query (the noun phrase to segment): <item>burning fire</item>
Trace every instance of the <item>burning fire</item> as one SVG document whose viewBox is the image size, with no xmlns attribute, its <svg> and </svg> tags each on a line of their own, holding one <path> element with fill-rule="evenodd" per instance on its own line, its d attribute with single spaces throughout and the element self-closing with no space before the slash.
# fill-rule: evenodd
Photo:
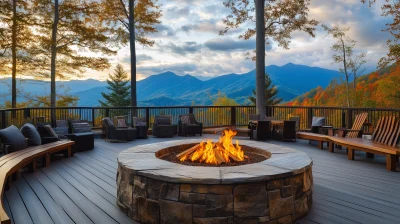
<svg viewBox="0 0 400 224">
<path fill-rule="evenodd" d="M 237 140 L 235 146 L 232 142 L 233 138 L 238 132 L 230 129 L 223 131 L 222 135 L 217 143 L 213 143 L 210 139 L 206 142 L 202 142 L 183 152 L 178 154 L 177 156 L 182 162 L 188 160 L 194 162 L 198 162 L 210 164 L 215 164 L 228 163 L 232 160 L 239 162 L 244 160 L 245 158 L 244 152 L 238 142 Z"/>
</svg>

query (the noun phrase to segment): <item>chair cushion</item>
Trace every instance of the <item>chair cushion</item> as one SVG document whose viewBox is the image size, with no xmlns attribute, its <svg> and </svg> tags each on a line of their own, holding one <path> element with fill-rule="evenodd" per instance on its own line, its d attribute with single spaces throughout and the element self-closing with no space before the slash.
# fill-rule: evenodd
<svg viewBox="0 0 400 224">
<path fill-rule="evenodd" d="M 159 125 L 170 125 L 171 123 L 170 119 L 169 118 L 165 118 L 164 117 L 160 118 L 156 118 L 155 120 L 155 123 Z"/>
<path fill-rule="evenodd" d="M 16 150 L 15 151 L 24 149 L 28 147 L 28 145 L 27 140 L 26 140 L 24 135 L 22 134 L 18 128 L 13 125 L 11 125 L 11 126 L 4 129 L 0 130 L 0 138 L 2 142 L 3 143 L 11 146 L 12 150 Z"/>
<path fill-rule="evenodd" d="M 138 126 L 147 126 L 147 124 L 144 118 L 133 117 L 133 124 L 135 127 Z"/>
<path fill-rule="evenodd" d="M 42 144 L 41 139 L 41 137 L 39 133 L 36 129 L 35 126 L 29 123 L 27 123 L 23 125 L 20 130 L 23 135 L 28 139 L 28 145 L 33 146 L 37 146 Z"/>
<path fill-rule="evenodd" d="M 127 127 L 125 120 L 126 119 L 117 119 L 117 127 Z"/>
<path fill-rule="evenodd" d="M 109 117 L 106 117 L 102 119 L 102 121 L 104 125 L 113 126 L 113 123 Z"/>
<path fill-rule="evenodd" d="M 182 117 L 181 115 L 181 122 L 185 124 L 191 124 L 190 119 L 191 118 L 187 115 L 183 115 Z"/>
<path fill-rule="evenodd" d="M 91 127 L 87 122 L 79 120 L 70 120 L 71 127 L 72 129 L 72 133 L 91 132 L 92 131 Z"/>
<path fill-rule="evenodd" d="M 325 124 L 326 118 L 324 117 L 313 117 L 312 120 L 312 126 L 324 126 Z"/>
</svg>

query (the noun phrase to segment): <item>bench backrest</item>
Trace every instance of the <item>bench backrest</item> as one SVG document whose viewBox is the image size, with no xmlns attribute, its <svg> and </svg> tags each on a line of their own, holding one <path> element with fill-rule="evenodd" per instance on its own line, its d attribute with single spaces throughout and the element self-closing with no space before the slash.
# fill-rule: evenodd
<svg viewBox="0 0 400 224">
<path fill-rule="evenodd" d="M 351 129 L 354 130 L 360 130 L 360 132 L 366 120 L 368 115 L 368 113 L 362 113 L 357 115 L 356 114 L 355 120 Z M 359 134 L 359 132 L 355 132 L 353 131 L 348 133 L 346 137 L 353 138 L 357 138 Z"/>
<path fill-rule="evenodd" d="M 400 131 L 400 120 L 396 117 L 391 116 L 389 117 L 383 117 L 379 119 L 375 129 L 372 136 L 372 140 L 375 142 L 394 147 L 396 147 L 397 143 L 399 139 Z"/>
</svg>

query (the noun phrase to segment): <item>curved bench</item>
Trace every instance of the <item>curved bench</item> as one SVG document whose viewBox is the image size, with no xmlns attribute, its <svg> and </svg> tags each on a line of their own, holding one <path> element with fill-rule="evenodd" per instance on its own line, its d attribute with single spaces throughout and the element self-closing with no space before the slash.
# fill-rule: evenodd
<svg viewBox="0 0 400 224">
<path fill-rule="evenodd" d="M 71 147 L 74 143 L 73 141 L 59 141 L 47 144 L 28 148 L 23 150 L 17 151 L 0 157 L 0 186 L 1 188 L 0 199 L 2 199 L 6 185 L 8 187 L 12 180 L 12 176 L 15 175 L 14 177 L 18 178 L 19 170 L 21 168 L 28 166 L 30 172 L 34 172 L 36 169 L 36 159 L 41 158 L 45 158 L 45 166 L 48 166 L 50 163 L 50 155 L 56 152 L 65 151 L 64 155 L 67 157 L 72 156 Z M 0 207 L 0 224 L 10 224 L 11 221 L 7 214 L 1 200 Z"/>
</svg>

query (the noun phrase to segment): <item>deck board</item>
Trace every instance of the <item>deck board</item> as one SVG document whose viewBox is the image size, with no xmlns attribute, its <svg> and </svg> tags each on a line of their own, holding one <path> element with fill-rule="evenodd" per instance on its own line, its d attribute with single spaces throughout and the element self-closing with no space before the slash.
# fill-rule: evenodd
<svg viewBox="0 0 400 224">
<path fill-rule="evenodd" d="M 78 207 L 95 223 L 111 223 L 109 224 L 117 223 L 105 212 L 100 208 L 101 204 L 105 201 L 99 200 L 99 196 L 94 202 L 88 199 L 80 190 L 76 188 L 62 177 L 55 171 L 49 167 L 42 169 L 43 173 L 55 183 L 61 190 L 65 192 Z M 83 192 L 87 195 L 90 195 L 86 192 Z"/>
<path fill-rule="evenodd" d="M 184 137 L 176 137 L 169 139 L 161 139 L 149 137 L 150 138 L 126 143 L 109 143 L 99 139 L 95 141 L 95 149 L 89 151 L 78 153 L 73 157 L 56 161 L 47 168 L 42 168 L 33 174 L 23 173 L 23 179 L 30 190 L 16 187 L 17 182 L 7 191 L 4 199 L 6 208 L 16 224 L 32 222 L 36 217 L 28 212 L 30 205 L 24 204 L 24 200 L 35 195 L 41 203 L 45 210 L 41 209 L 41 213 L 47 212 L 55 223 L 135 223 L 120 211 L 116 205 L 116 187 L 117 157 L 118 153 L 139 144 L 145 144 L 182 139 Z M 329 153 L 327 149 L 319 150 L 315 144 L 308 145 L 308 141 L 300 140 L 296 143 L 276 142 L 274 141 L 269 143 L 292 147 L 307 153 L 313 160 L 314 191 L 313 204 L 312 208 L 307 216 L 297 222 L 302 224 L 357 223 L 399 223 L 400 217 L 400 172 L 388 172 L 385 168 L 385 159 L 382 155 L 374 158 L 365 158 L 365 152 L 356 152 L 354 161 L 347 160 L 346 149 L 335 149 L 335 153 Z M 215 135 L 203 135 L 202 139 L 215 138 Z M 13 214 L 24 214 L 15 218 Z M 399 164 L 396 171 L 400 171 Z M 245 137 L 237 137 L 244 139 L 249 139 Z M 25 191 L 29 192 L 28 197 Z M 25 192 L 21 194 L 17 191 Z"/>
<path fill-rule="evenodd" d="M 22 178 L 14 184 L 20 194 L 27 209 L 31 215 L 32 220 L 34 223 L 49 224 L 53 223 L 52 219 L 38 197 L 37 197 L 24 178 Z M 40 216 L 32 215 L 34 214 L 41 214 Z"/>
<path fill-rule="evenodd" d="M 62 208 L 51 196 L 46 190 L 33 175 L 29 174 L 30 175 L 24 175 L 23 178 L 25 179 L 42 203 L 51 217 L 54 223 L 59 224 L 72 224 L 74 223 L 70 217 L 68 215 Z"/>
<path fill-rule="evenodd" d="M 26 207 L 25 206 L 23 201 L 16 187 L 11 187 L 5 194 L 6 198 L 9 203 L 9 207 L 11 211 L 13 220 L 15 221 L 13 222 L 17 224 L 21 223 L 28 224 L 33 223 L 33 222 Z"/>
</svg>

